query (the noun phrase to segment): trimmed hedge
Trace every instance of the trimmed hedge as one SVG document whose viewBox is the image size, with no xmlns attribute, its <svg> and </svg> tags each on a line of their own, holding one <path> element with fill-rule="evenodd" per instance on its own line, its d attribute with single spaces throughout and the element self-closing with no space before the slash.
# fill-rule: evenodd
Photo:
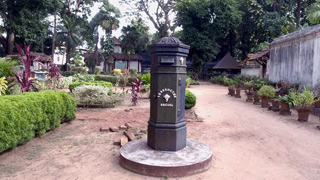
<svg viewBox="0 0 320 180">
<path fill-rule="evenodd" d="M 110 75 L 96 75 L 95 78 L 96 81 L 100 81 L 111 82 L 114 86 L 117 82 L 117 79 L 118 77 Z M 129 77 L 128 83 L 136 82 L 136 77 Z M 119 83 L 121 85 L 123 84 L 123 80 L 124 79 L 120 78 Z"/>
<path fill-rule="evenodd" d="M 73 76 L 79 73 L 76 71 L 63 71 L 62 70 L 61 75 L 66 77 Z"/>
<path fill-rule="evenodd" d="M 100 86 L 109 88 L 111 94 L 112 92 L 112 90 L 113 86 L 111 82 L 98 81 L 88 82 L 81 81 L 79 82 L 74 82 L 69 85 L 69 89 L 71 93 L 76 87 L 83 85 L 89 85 Z"/>
<path fill-rule="evenodd" d="M 196 105 L 196 97 L 193 93 L 188 90 L 186 90 L 185 99 L 185 109 L 190 109 Z"/>
<path fill-rule="evenodd" d="M 32 92 L 19 95 L 4 96 L 0 98 L 0 153 L 6 150 L 17 146 L 30 140 L 36 136 L 43 134 L 50 130 L 60 126 L 61 121 L 70 121 L 76 119 L 76 104 L 74 99 L 67 92 L 49 91 L 44 91 L 40 92 Z"/>
<path fill-rule="evenodd" d="M 113 83 L 111 84 L 115 85 L 117 81 L 117 77 L 116 76 L 108 75 L 96 75 L 95 78 L 96 81 L 103 81 Z"/>
</svg>

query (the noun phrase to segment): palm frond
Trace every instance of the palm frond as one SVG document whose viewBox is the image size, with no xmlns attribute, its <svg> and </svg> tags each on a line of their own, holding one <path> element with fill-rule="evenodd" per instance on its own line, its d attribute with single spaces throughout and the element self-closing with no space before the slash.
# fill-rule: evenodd
<svg viewBox="0 0 320 180">
<path fill-rule="evenodd" d="M 311 5 L 309 11 L 308 9 L 307 17 L 306 17 L 308 21 L 312 24 L 319 24 L 320 22 L 320 3 L 319 1 Z"/>
</svg>

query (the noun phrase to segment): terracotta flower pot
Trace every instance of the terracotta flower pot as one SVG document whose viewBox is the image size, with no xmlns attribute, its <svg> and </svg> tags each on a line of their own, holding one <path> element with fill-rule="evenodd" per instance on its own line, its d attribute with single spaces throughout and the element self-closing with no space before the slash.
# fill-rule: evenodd
<svg viewBox="0 0 320 180">
<path fill-rule="evenodd" d="M 265 97 L 261 97 L 261 107 L 264 108 L 268 108 L 269 106 L 269 98 Z"/>
<path fill-rule="evenodd" d="M 280 101 L 278 99 L 274 99 L 272 103 L 272 111 L 277 112 L 281 111 L 280 110 Z"/>
<path fill-rule="evenodd" d="M 228 95 L 231 95 L 231 90 L 233 89 L 229 88 L 228 89 Z"/>
<path fill-rule="evenodd" d="M 316 108 L 320 108 L 320 101 L 319 101 L 315 103 L 314 106 Z"/>
<path fill-rule="evenodd" d="M 274 100 L 273 98 L 269 98 L 269 102 L 268 105 L 269 103 L 268 110 L 272 110 L 273 106 L 272 107 Z M 271 104 L 271 105 L 270 106 L 270 104 Z"/>
<path fill-rule="evenodd" d="M 234 89 L 230 89 L 230 94 L 231 96 L 235 96 L 235 90 Z"/>
<path fill-rule="evenodd" d="M 255 92 L 254 99 L 252 100 L 254 100 L 253 104 L 256 105 L 261 105 L 260 98 Z"/>
<path fill-rule="evenodd" d="M 309 113 L 310 115 L 311 110 L 305 109 L 296 109 L 298 113 L 298 121 L 305 122 L 307 122 L 309 118 Z"/>
<path fill-rule="evenodd" d="M 236 92 L 235 98 L 241 98 L 241 89 L 238 88 L 237 87 Z"/>
<path fill-rule="evenodd" d="M 249 92 L 246 93 L 247 97 L 246 102 L 253 102 L 254 97 L 254 93 L 253 93 L 249 91 Z"/>
<path fill-rule="evenodd" d="M 281 115 L 285 115 L 283 116 L 287 115 L 291 115 L 290 107 L 289 103 L 283 102 L 281 102 L 281 109 L 279 114 Z"/>
</svg>

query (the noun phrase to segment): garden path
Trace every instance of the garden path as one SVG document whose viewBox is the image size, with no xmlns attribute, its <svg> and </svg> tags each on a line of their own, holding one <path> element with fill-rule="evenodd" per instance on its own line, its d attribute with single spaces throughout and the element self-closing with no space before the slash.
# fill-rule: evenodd
<svg viewBox="0 0 320 180">
<path fill-rule="evenodd" d="M 188 119 L 188 138 L 198 140 L 211 146 L 214 155 L 212 167 L 205 173 L 183 178 L 168 178 L 183 180 L 264 180 L 320 180 L 320 131 L 315 128 L 320 123 L 318 117 L 311 116 L 310 122 L 302 123 L 296 121 L 297 115 L 294 111 L 292 116 L 285 117 L 246 102 L 242 93 L 242 99 L 236 99 L 227 95 L 227 87 L 203 83 L 199 86 L 194 86 L 189 89 L 197 95 L 197 104 L 195 110 L 203 122 L 198 122 Z M 129 172 L 119 166 L 119 147 L 113 145 L 113 140 L 121 136 L 120 134 L 99 132 L 100 127 L 118 126 L 128 122 L 137 127 L 146 128 L 149 115 L 149 100 L 142 100 L 137 107 L 129 107 L 129 101 L 122 106 L 112 109 L 101 110 L 97 109 L 80 109 L 77 113 L 77 119 L 69 124 L 64 124 L 59 128 L 29 142 L 10 151 L 0 154 L 0 179 L 11 180 L 40 180 L 44 179 L 53 180 L 90 180 L 157 180 L 166 178 L 155 178 L 144 176 Z M 134 108 L 128 112 L 124 110 L 129 108 Z"/>
</svg>

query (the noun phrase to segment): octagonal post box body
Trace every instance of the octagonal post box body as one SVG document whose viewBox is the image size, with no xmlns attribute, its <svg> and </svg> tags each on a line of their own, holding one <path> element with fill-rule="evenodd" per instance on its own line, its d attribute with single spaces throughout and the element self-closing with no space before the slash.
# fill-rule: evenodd
<svg viewBox="0 0 320 180">
<path fill-rule="evenodd" d="M 155 150 L 166 151 L 177 151 L 186 147 L 186 132 L 185 109 L 185 96 L 186 66 L 186 61 L 190 47 L 184 44 L 176 38 L 172 37 L 164 37 L 156 43 L 150 46 L 152 60 L 151 71 L 151 80 L 150 119 L 148 125 L 148 146 Z"/>
</svg>

